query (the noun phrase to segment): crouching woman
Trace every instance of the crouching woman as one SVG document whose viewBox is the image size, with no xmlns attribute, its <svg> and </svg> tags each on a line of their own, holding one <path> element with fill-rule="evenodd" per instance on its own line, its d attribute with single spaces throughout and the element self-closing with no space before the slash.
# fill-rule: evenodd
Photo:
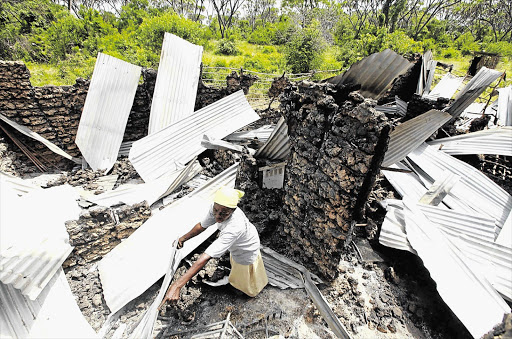
<svg viewBox="0 0 512 339">
<path fill-rule="evenodd" d="M 231 285 L 251 297 L 257 296 L 267 284 L 268 280 L 260 252 L 260 241 L 258 233 L 255 227 L 247 218 L 241 209 L 237 207 L 238 203 L 244 192 L 232 188 L 222 187 L 214 194 L 214 202 L 210 207 L 208 212 L 202 221 L 196 224 L 189 232 L 178 239 L 178 248 L 182 247 L 184 242 L 203 232 L 207 228 L 217 223 L 220 232 L 218 237 L 189 269 L 186 273 L 170 285 L 160 306 L 161 307 L 168 302 L 174 303 L 179 300 L 181 288 L 196 274 L 202 269 L 211 258 L 220 258 L 226 251 L 230 251 L 231 272 L 229 276 L 229 281 Z"/>
</svg>

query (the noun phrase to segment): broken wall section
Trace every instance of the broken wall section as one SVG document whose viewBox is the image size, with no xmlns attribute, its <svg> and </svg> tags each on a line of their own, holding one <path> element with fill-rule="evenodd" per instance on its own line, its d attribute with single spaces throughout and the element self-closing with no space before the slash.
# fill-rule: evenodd
<svg viewBox="0 0 512 339">
<path fill-rule="evenodd" d="M 311 268 L 315 267 L 318 272 L 328 279 L 335 278 L 338 264 L 345 246 L 350 242 L 353 229 L 353 221 L 359 218 L 374 181 L 387 147 L 390 126 L 388 121 L 384 115 L 374 110 L 356 91 L 348 95 L 341 93 L 342 89 L 336 91 L 332 85 L 302 82 L 287 88 L 281 99 L 281 107 L 287 120 L 291 151 L 290 158 L 288 162 L 283 211 L 281 217 L 283 221 L 279 227 L 279 232 L 285 239 L 294 256 Z"/>
<path fill-rule="evenodd" d="M 30 82 L 30 74 L 26 66 L 21 62 L 0 61 L 0 112 L 8 118 L 20 124 L 28 127 L 33 131 L 55 144 L 72 156 L 79 156 L 80 152 L 74 142 L 75 136 L 89 83 L 79 78 L 74 86 L 55 86 L 33 87 Z M 40 143 L 19 133 L 15 132 L 15 136 L 37 154 L 41 158 L 53 163 L 68 161 L 57 155 Z M 22 156 L 21 151 L 15 150 Z M 6 127 L 11 131 L 11 127 Z"/>
<path fill-rule="evenodd" d="M 123 205 L 116 209 L 99 206 L 95 206 L 83 211 L 78 220 L 66 221 L 66 227 L 69 235 L 70 243 L 74 248 L 68 259 L 64 262 L 63 267 L 68 268 L 77 265 L 81 265 L 98 260 L 108 253 L 124 239 L 131 235 L 138 228 L 151 216 L 151 210 L 145 201 L 141 203 L 131 206 Z"/>
</svg>

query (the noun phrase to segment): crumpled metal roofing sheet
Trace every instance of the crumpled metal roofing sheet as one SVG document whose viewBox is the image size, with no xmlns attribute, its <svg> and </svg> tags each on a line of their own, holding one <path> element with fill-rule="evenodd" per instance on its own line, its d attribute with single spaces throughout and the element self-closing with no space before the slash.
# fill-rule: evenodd
<svg viewBox="0 0 512 339">
<path fill-rule="evenodd" d="M 429 220 L 437 226 L 464 254 L 466 258 L 465 262 L 472 266 L 476 265 L 477 269 L 481 270 L 497 291 L 510 300 L 512 300 L 512 248 L 494 243 L 493 238 L 489 238 L 489 232 L 483 235 L 480 230 L 492 228 L 493 220 L 479 215 L 466 216 L 451 210 L 443 210 L 438 207 L 416 204 Z M 411 252 L 417 254 L 408 241 L 406 231 L 406 223 L 404 217 L 402 201 L 387 199 L 387 212 L 384 223 L 382 225 L 379 241 L 382 245 Z M 438 218 L 438 214 L 446 215 L 446 218 Z"/>
<path fill-rule="evenodd" d="M 11 190 L 15 191 L 18 196 L 22 196 L 33 191 L 37 190 L 41 190 L 42 188 L 34 185 L 30 183 L 25 180 L 0 171 L 0 188 L 3 190 Z"/>
<path fill-rule="evenodd" d="M 0 338 L 64 338 L 99 338 L 83 316 L 77 305 L 63 271 L 60 267 L 36 300 L 32 301 L 11 286 L 0 283 Z"/>
<path fill-rule="evenodd" d="M 478 154 L 495 154 L 499 155 L 512 156 L 512 126 L 506 126 L 479 131 L 435 140 L 426 143 L 437 147 L 444 152 L 451 155 Z"/>
<path fill-rule="evenodd" d="M 450 99 L 461 85 L 464 81 L 464 77 L 458 77 L 450 73 L 446 73 L 442 78 L 438 84 L 427 94 L 423 96 L 425 97 L 433 99 L 440 97 Z"/>
<path fill-rule="evenodd" d="M 502 72 L 482 67 L 479 71 L 457 95 L 454 102 L 447 110 L 454 118 L 459 116 L 467 107 L 479 97 L 490 84 L 501 76 L 504 73 Z"/>
<path fill-rule="evenodd" d="M 181 38 L 166 32 L 164 38 L 152 102 L 149 123 L 148 133 L 153 134 L 193 113 L 194 109 L 198 83 L 200 74 L 200 67 L 202 56 L 203 47 L 195 45 Z"/>
<path fill-rule="evenodd" d="M 134 141 L 125 141 L 127 142 L 122 142 L 118 153 L 118 157 L 124 156 L 127 157 L 129 156 L 129 153 Z"/>
<path fill-rule="evenodd" d="M 262 158 L 274 160 L 284 160 L 289 156 L 290 150 L 288 131 L 288 127 L 285 119 L 281 117 L 272 133 L 265 144 L 256 151 L 254 157 L 258 158 Z"/>
<path fill-rule="evenodd" d="M 129 159 L 143 180 L 147 182 L 154 180 L 167 173 L 177 169 L 177 163 L 186 163 L 206 149 L 200 145 L 203 135 L 207 134 L 213 138 L 220 139 L 246 125 L 258 120 L 259 116 L 248 103 L 242 90 L 241 90 L 195 112 L 191 115 L 158 132 L 145 137 L 135 142 L 130 151 Z"/>
<path fill-rule="evenodd" d="M 422 62 L 420 74 L 416 91 L 416 94 L 423 95 L 429 93 L 430 89 L 433 80 L 435 69 L 438 61 L 433 60 L 433 55 L 431 50 L 427 50 L 429 51 L 425 52 L 422 58 Z"/>
<path fill-rule="evenodd" d="M 20 125 L 4 116 L 3 114 L 0 114 L 0 119 L 14 128 L 21 133 L 29 137 L 42 143 L 49 149 L 55 153 L 76 163 L 80 164 L 81 160 L 70 155 L 56 145 L 41 136 L 37 133 L 24 126 Z"/>
<path fill-rule="evenodd" d="M 151 206 L 155 202 L 161 198 L 171 193 L 177 188 L 191 179 L 203 169 L 197 161 L 192 161 L 185 167 L 167 174 L 152 182 L 135 185 L 128 185 L 120 186 L 115 190 L 96 195 L 88 196 L 84 199 L 93 202 L 98 205 L 109 207 L 123 203 L 129 205 L 145 201 Z"/>
<path fill-rule="evenodd" d="M 256 139 L 261 142 L 266 142 L 276 127 L 275 125 L 265 125 L 256 129 L 245 131 L 236 132 L 232 133 L 224 138 L 224 140 L 241 142 L 249 140 Z"/>
<path fill-rule="evenodd" d="M 137 88 L 142 68 L 99 52 L 78 128 L 75 142 L 87 162 L 93 170 L 110 170 L 116 160 L 120 147 Z"/>
<path fill-rule="evenodd" d="M 512 248 L 512 212 L 511 212 L 505 222 L 495 242 L 500 245 Z"/>
<path fill-rule="evenodd" d="M 397 126 L 390 134 L 390 138 L 387 150 L 382 163 L 382 167 L 387 167 L 403 159 L 411 152 L 448 121 L 449 121 L 451 117 L 448 113 L 435 110 L 431 110 L 423 114 L 405 122 Z"/>
<path fill-rule="evenodd" d="M 498 107 L 497 116 L 500 122 L 504 126 L 512 126 L 512 85 L 507 87 L 498 89 L 499 94 L 498 101 Z"/>
<path fill-rule="evenodd" d="M 425 217 L 415 204 L 406 201 L 404 211 L 407 237 L 412 246 L 418 253 L 433 279 L 436 283 L 438 292 L 445 302 L 473 336 L 477 339 L 491 330 L 494 326 L 502 321 L 504 314 L 509 313 L 510 308 L 480 272 L 476 272 L 465 263 L 463 254 L 445 238 L 442 232 Z"/>
<path fill-rule="evenodd" d="M 72 186 L 64 185 L 42 190 L 37 190 L 22 197 L 7 196 L 5 190 L 2 190 L 0 225 L 0 280 L 5 284 L 10 284 L 34 301 L 68 256 L 72 249 L 69 243 L 69 237 L 65 225 L 65 221 L 79 218 L 80 209 L 76 202 L 78 195 Z"/>
<path fill-rule="evenodd" d="M 133 299 L 141 294 L 167 272 L 173 241 L 190 230 L 202 217 L 202 213 L 206 214 L 212 202 L 213 193 L 221 186 L 234 187 L 238 164 L 235 164 L 193 192 L 173 203 L 149 219 L 127 239 L 117 246 L 100 261 L 98 266 L 104 297 L 112 313 L 116 312 Z M 180 251 L 185 257 L 215 231 L 217 227 L 209 227 L 199 235 L 186 242 Z"/>
<path fill-rule="evenodd" d="M 500 230 L 512 209 L 512 196 L 505 191 L 481 172 L 470 165 L 438 150 L 433 146 L 428 146 L 425 142 L 407 156 L 431 177 L 435 180 L 443 176 L 443 171 L 448 171 L 461 177 L 460 181 L 451 190 L 450 195 L 454 196 L 468 204 L 471 208 L 478 212 L 496 219 L 496 235 L 498 235 Z"/>
<path fill-rule="evenodd" d="M 360 93 L 366 97 L 377 99 L 384 94 L 391 86 L 394 80 L 399 76 L 407 72 L 413 65 L 413 64 L 390 49 L 387 49 L 381 52 L 373 54 L 353 64 L 343 75 L 332 78 L 326 81 L 338 85 L 353 83 L 361 85 Z"/>
</svg>

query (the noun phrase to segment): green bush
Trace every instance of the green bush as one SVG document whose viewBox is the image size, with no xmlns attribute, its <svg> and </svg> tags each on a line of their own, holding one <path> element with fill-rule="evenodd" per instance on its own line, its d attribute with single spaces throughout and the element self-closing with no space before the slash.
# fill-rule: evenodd
<svg viewBox="0 0 512 339">
<path fill-rule="evenodd" d="M 247 42 L 260 45 L 270 45 L 275 35 L 275 28 L 259 26 L 258 28 L 253 31 L 250 35 Z"/>
<path fill-rule="evenodd" d="M 235 41 L 231 39 L 221 39 L 218 44 L 217 51 L 218 54 L 227 55 L 236 55 L 240 54 L 240 52 L 236 45 Z"/>
<path fill-rule="evenodd" d="M 512 43 L 504 41 L 503 41 L 498 42 L 485 44 L 485 51 L 491 53 L 496 53 L 502 55 L 500 56 L 511 57 L 512 55 Z"/>
<path fill-rule="evenodd" d="M 292 37 L 296 31 L 297 27 L 293 23 L 288 17 L 284 15 L 280 17 L 279 21 L 276 25 L 274 35 L 271 42 L 275 45 L 283 45 L 290 41 Z"/>
<path fill-rule="evenodd" d="M 454 47 L 461 51 L 462 55 L 467 56 L 465 55 L 469 55 L 474 51 L 478 51 L 480 50 L 480 46 L 475 40 L 473 36 L 470 32 L 466 32 L 466 33 L 460 35 L 454 42 Z"/>
<path fill-rule="evenodd" d="M 351 40 L 342 45 L 336 55 L 336 60 L 341 62 L 341 68 L 347 68 L 356 62 L 362 59 L 363 55 L 361 52 L 361 48 L 358 40 Z"/>
<path fill-rule="evenodd" d="M 461 56 L 461 52 L 453 47 L 448 47 L 450 48 L 442 49 L 441 52 L 442 57 L 447 58 L 458 58 Z"/>
<path fill-rule="evenodd" d="M 405 32 L 401 31 L 396 31 L 392 33 L 385 36 L 383 44 L 385 48 L 389 48 L 399 54 L 406 56 L 411 55 L 415 53 L 424 53 L 424 47 L 421 42 L 417 42 L 413 39 L 408 36 Z"/>
<path fill-rule="evenodd" d="M 313 23 L 312 25 L 302 30 L 297 31 L 286 45 L 285 53 L 286 63 L 292 73 L 301 73 L 310 71 L 319 65 L 321 61 L 320 58 L 321 53 L 325 47 L 320 31 L 318 28 L 317 23 Z"/>
</svg>

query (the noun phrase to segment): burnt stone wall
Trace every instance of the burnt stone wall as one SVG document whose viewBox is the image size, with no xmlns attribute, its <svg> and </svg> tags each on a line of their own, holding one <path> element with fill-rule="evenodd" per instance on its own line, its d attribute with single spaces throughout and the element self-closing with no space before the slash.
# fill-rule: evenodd
<svg viewBox="0 0 512 339">
<path fill-rule="evenodd" d="M 74 248 L 68 259 L 64 262 L 63 267 L 71 267 L 78 264 L 83 265 L 87 263 L 99 260 L 108 253 L 124 239 L 130 235 L 146 221 L 151 215 L 151 210 L 146 201 L 132 206 L 123 205 L 117 209 L 99 206 L 95 206 L 83 211 L 78 220 L 66 221 L 66 227 L 69 235 L 70 243 Z"/>
<path fill-rule="evenodd" d="M 30 82 L 30 72 L 22 62 L 0 61 L 0 113 L 14 121 L 29 128 L 55 144 L 71 155 L 79 158 L 81 154 L 75 143 L 75 139 L 89 84 L 88 80 L 78 79 L 73 86 L 55 86 L 33 87 Z M 152 98 L 156 81 L 157 71 L 150 69 L 143 69 L 142 73 L 144 82 L 138 86 L 125 132 L 124 141 L 135 141 L 147 135 Z M 200 82 L 195 105 L 197 110 L 241 89 L 247 94 L 250 86 L 257 80 L 254 76 L 234 72 L 227 77 L 226 88 L 211 88 Z M 5 124 L 0 124 L 5 128 L 35 153 L 38 158 L 61 167 L 71 166 L 72 163 L 49 150 L 41 143 L 23 135 Z M 26 163 L 31 163 L 16 146 L 13 150 Z M 0 129 L 0 136 L 5 136 L 8 143 L 10 139 Z"/>
<path fill-rule="evenodd" d="M 281 106 L 288 123 L 291 151 L 285 183 L 284 203 L 279 232 L 285 239 L 293 256 L 328 279 L 335 279 L 336 269 L 344 248 L 351 240 L 354 221 L 361 217 L 362 209 L 374 182 L 387 147 L 390 126 L 385 116 L 375 110 L 356 92 L 345 95 L 331 85 L 302 82 L 287 88 L 281 100 Z"/>
</svg>

